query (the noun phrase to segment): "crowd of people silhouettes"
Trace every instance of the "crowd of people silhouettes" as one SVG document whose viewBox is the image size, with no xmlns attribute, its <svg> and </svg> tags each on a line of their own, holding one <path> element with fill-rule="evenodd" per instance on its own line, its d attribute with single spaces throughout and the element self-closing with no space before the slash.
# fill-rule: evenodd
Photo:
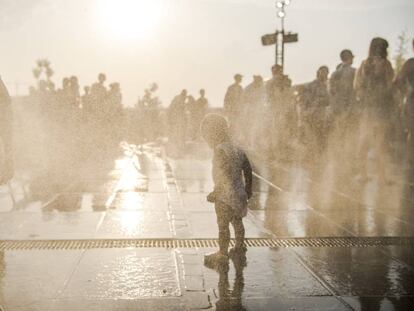
<svg viewBox="0 0 414 311">
<path fill-rule="evenodd" d="M 285 156 L 292 158 L 296 143 L 301 143 L 306 149 L 307 158 L 319 159 L 326 150 L 328 145 L 339 149 L 344 148 L 344 143 L 351 144 L 354 152 L 358 155 L 360 164 L 360 179 L 368 178 L 366 167 L 369 149 L 375 151 L 378 176 L 381 181 L 386 181 L 385 158 L 396 153 L 395 147 L 402 142 L 406 148 L 407 161 L 413 146 L 412 110 L 413 94 L 413 59 L 408 60 L 396 75 L 388 57 L 388 42 L 382 38 L 374 38 L 371 42 L 368 56 L 357 69 L 352 66 L 354 57 L 352 50 L 346 49 L 340 52 L 340 63 L 330 76 L 328 66 L 320 66 L 313 81 L 295 86 L 279 65 L 272 66 L 272 78 L 265 82 L 261 76 L 253 76 L 253 81 L 243 89 L 241 84 L 243 77 L 239 74 L 234 75 L 234 83 L 228 87 L 224 100 L 224 112 L 230 123 L 233 138 L 247 149 L 263 151 L 271 157 Z"/>
<path fill-rule="evenodd" d="M 353 67 L 354 54 L 348 48 L 340 52 L 340 63 L 330 75 L 328 66 L 319 66 L 314 81 L 294 86 L 279 64 L 271 68 L 271 78 L 266 81 L 259 75 L 254 75 L 251 83 L 242 87 L 243 76 L 239 74 L 234 75 L 234 83 L 229 86 L 224 96 L 223 113 L 229 122 L 232 138 L 246 149 L 262 151 L 271 158 L 280 157 L 291 158 L 298 142 L 307 148 L 307 157 L 319 158 L 333 141 L 338 145 L 351 142 L 361 159 L 367 159 L 369 150 L 375 150 L 379 176 L 381 180 L 386 181 L 385 165 L 386 157 L 393 154 L 397 142 L 403 142 L 409 152 L 414 148 L 412 117 L 414 96 L 413 59 L 408 60 L 396 74 L 387 56 L 388 42 L 381 38 L 374 38 L 370 44 L 368 56 L 357 69 Z M 95 83 L 84 87 L 82 96 L 77 76 L 65 77 L 59 89 L 49 80 L 40 80 L 37 87 L 30 88 L 30 101 L 41 107 L 42 115 L 61 129 L 66 127 L 66 132 L 60 135 L 72 148 L 74 140 L 79 142 L 79 131 L 83 130 L 96 140 L 81 139 L 84 145 L 98 144 L 100 149 L 111 143 L 107 136 L 119 139 L 122 116 L 124 112 L 120 84 L 115 82 L 105 86 L 106 75 L 101 73 Z M 132 123 L 139 124 L 140 141 L 153 141 L 167 135 L 170 142 L 183 149 L 187 141 L 197 141 L 200 137 L 199 129 L 202 120 L 211 108 L 204 89 L 200 89 L 197 99 L 184 89 L 173 98 L 168 108 L 164 110 L 159 99 L 155 94 L 159 86 L 153 82 L 136 105 Z M 7 90 L 2 83 L 2 109 L 8 109 L 10 100 Z M 366 161 L 359 161 L 362 180 L 368 178 L 366 171 Z M 2 138 L 5 149 L 11 150 L 6 138 Z M 8 123 L 2 120 L 2 126 Z"/>
</svg>

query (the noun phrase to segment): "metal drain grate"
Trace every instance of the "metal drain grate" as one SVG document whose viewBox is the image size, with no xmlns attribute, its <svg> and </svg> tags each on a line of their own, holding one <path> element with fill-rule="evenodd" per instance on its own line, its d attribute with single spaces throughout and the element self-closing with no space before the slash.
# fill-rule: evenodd
<svg viewBox="0 0 414 311">
<path fill-rule="evenodd" d="M 218 247 L 218 239 L 97 239 L 95 240 L 4 240 L 0 241 L 0 251 L 5 250 L 64 250 L 87 249 L 114 248 L 195 248 Z M 322 238 L 280 238 L 276 239 L 256 238 L 245 239 L 247 247 L 373 247 L 394 245 L 407 246 L 414 246 L 414 237 L 326 237 Z M 229 244 L 234 245 L 234 240 Z"/>
</svg>

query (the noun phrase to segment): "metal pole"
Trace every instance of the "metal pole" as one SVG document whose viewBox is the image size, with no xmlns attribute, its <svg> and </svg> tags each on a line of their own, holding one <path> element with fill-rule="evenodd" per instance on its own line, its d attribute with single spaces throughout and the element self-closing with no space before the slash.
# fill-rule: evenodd
<svg viewBox="0 0 414 311">
<path fill-rule="evenodd" d="M 284 17 L 282 18 L 281 19 L 282 34 L 281 41 L 282 39 L 281 45 L 282 43 L 281 55 L 281 59 L 282 73 L 284 73 L 284 44 L 285 46 L 284 39 L 285 35 L 284 24 Z"/>
<path fill-rule="evenodd" d="M 276 30 L 275 35 L 276 40 L 275 47 L 275 65 L 279 64 L 278 63 L 278 58 L 279 42 L 279 31 Z"/>
</svg>

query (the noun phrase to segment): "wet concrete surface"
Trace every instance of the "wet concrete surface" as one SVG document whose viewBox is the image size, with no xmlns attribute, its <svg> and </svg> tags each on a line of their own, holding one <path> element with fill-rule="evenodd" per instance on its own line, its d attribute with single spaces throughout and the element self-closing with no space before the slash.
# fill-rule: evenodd
<svg viewBox="0 0 414 311">
<path fill-rule="evenodd" d="M 412 310 L 414 303 L 414 254 L 412 246 L 393 245 L 377 247 L 303 247 L 287 248 L 265 247 L 249 248 L 245 258 L 236 258 L 230 261 L 228 270 L 215 271 L 203 265 L 203 255 L 216 250 L 211 248 L 132 248 L 45 250 L 0 250 L 0 305 L 6 310 L 181 310 L 205 309 L 228 310 Z M 218 238 L 214 207 L 204 199 L 212 189 L 210 155 L 206 146 L 199 144 L 191 145 L 183 157 L 157 145 L 136 146 L 123 144 L 123 149 L 116 158 L 86 164 L 77 177 L 57 185 L 49 183 L 47 178 L 35 178 L 35 172 L 18 171 L 11 184 L 0 187 L 0 240 L 92 240 L 132 238 L 197 239 Z M 411 190 L 405 180 L 381 187 L 373 180 L 363 184 L 355 182 L 335 187 L 323 178 L 318 178 L 303 166 L 291 163 L 265 167 L 260 157 L 250 154 L 256 171 L 274 186 L 255 177 L 255 191 L 245 223 L 247 238 L 294 237 L 413 236 L 414 232 Z"/>
</svg>

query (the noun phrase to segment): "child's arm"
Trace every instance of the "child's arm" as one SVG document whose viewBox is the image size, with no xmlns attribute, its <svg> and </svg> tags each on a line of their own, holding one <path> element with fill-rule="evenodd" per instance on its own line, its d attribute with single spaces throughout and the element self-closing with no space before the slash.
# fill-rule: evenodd
<svg viewBox="0 0 414 311">
<path fill-rule="evenodd" d="M 242 168 L 245 181 L 245 189 L 249 200 L 251 198 L 252 194 L 252 181 L 253 183 L 252 169 L 249 161 L 246 155 L 245 154 L 245 159 L 243 163 L 243 167 Z"/>
</svg>

